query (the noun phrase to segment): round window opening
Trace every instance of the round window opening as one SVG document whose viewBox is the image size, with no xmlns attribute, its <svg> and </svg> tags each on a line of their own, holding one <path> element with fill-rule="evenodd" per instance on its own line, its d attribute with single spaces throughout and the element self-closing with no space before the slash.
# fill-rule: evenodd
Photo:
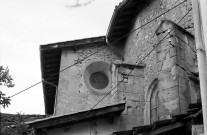
<svg viewBox="0 0 207 135">
<path fill-rule="evenodd" d="M 106 88 L 109 82 L 108 77 L 104 72 L 94 72 L 94 73 L 90 75 L 90 83 L 93 88 L 98 89 L 102 89 Z"/>
</svg>

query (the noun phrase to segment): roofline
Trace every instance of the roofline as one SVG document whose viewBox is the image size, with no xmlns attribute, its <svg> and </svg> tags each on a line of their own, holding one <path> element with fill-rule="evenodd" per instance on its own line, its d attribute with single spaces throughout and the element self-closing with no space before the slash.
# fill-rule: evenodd
<svg viewBox="0 0 207 135">
<path fill-rule="evenodd" d="M 155 34 L 158 35 L 162 33 L 163 33 L 162 26 L 163 28 L 165 24 L 166 26 L 169 25 L 169 27 L 174 27 L 178 29 L 180 31 L 184 33 L 194 39 L 195 39 L 194 35 L 187 31 L 183 28 L 174 22 L 170 20 L 165 19 L 161 20 L 161 22 L 157 29 L 156 28 Z M 163 29 L 166 30 L 168 29 Z"/>
<path fill-rule="evenodd" d="M 37 129 L 47 128 L 51 128 L 67 124 L 76 124 L 81 121 L 84 121 L 90 119 L 106 116 L 109 114 L 119 114 L 124 111 L 125 107 L 125 102 L 119 102 L 119 103 L 108 105 L 109 106 L 100 107 L 90 110 L 86 110 L 75 113 L 64 115 L 58 116 L 54 116 L 42 119 L 38 119 L 33 121 L 25 122 L 25 124 L 29 125 L 34 128 Z M 86 114 L 88 115 L 85 115 Z M 83 117 L 84 116 L 86 117 Z"/>
<path fill-rule="evenodd" d="M 106 35 L 106 43 L 110 45 L 112 44 L 109 37 L 110 37 L 111 33 L 113 32 L 114 26 L 116 24 L 116 20 L 119 18 L 117 18 L 119 14 L 119 12 L 121 12 L 126 5 L 129 4 L 131 4 L 129 3 L 133 1 L 131 0 L 125 0 L 123 1 L 116 7 L 112 16 L 112 18 L 109 24 L 109 25 Z"/>
<path fill-rule="evenodd" d="M 73 40 L 69 41 L 65 41 L 61 42 L 52 43 L 40 45 L 40 51 L 42 51 L 54 49 L 61 49 L 67 47 L 79 46 L 93 43 L 100 42 L 105 42 L 105 36 L 100 36 L 98 37 L 86 38 Z"/>
</svg>

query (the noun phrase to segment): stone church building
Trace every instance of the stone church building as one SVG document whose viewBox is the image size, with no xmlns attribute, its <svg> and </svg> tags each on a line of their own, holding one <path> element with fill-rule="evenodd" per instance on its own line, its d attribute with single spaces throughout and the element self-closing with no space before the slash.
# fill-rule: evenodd
<svg viewBox="0 0 207 135">
<path fill-rule="evenodd" d="M 110 135 L 167 134 L 191 134 L 196 130 L 197 134 L 202 133 L 202 112 L 197 63 L 192 12 L 192 7 L 191 0 L 182 1 L 180 0 L 124 0 L 116 6 L 108 28 L 107 34 L 103 36 L 63 42 L 54 43 L 40 46 L 41 67 L 43 82 L 43 86 L 45 106 L 45 113 L 52 116 L 47 118 L 33 121 L 27 123 L 36 130 L 36 135 Z"/>
</svg>

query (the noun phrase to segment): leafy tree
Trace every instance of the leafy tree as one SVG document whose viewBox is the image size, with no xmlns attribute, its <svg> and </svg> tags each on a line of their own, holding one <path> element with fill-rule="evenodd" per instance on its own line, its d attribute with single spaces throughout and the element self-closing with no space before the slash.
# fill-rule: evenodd
<svg viewBox="0 0 207 135">
<path fill-rule="evenodd" d="M 10 74 L 9 75 L 9 70 L 7 66 L 7 68 L 3 68 L 3 66 L 0 66 L 0 85 L 1 85 L 5 86 L 9 88 L 14 87 L 13 80 Z M 9 106 L 11 100 L 9 96 L 8 98 L 1 90 L 0 92 L 0 106 L 1 104 L 4 108 L 7 107 L 8 107 L 8 104 Z"/>
<path fill-rule="evenodd" d="M 8 124 L 7 121 L 4 120 L 4 117 L 2 122 L 1 120 L 1 135 L 35 135 L 35 130 L 33 128 L 29 128 L 29 126 L 25 124 L 24 125 L 25 119 L 23 114 L 22 116 L 19 112 L 16 117 L 14 118 L 16 119 L 13 119 L 9 120 L 13 122 Z"/>
</svg>

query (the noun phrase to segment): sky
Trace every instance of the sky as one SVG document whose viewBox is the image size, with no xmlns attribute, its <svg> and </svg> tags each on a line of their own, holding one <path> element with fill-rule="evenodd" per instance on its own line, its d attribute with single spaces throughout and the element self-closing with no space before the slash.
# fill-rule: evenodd
<svg viewBox="0 0 207 135">
<path fill-rule="evenodd" d="M 119 4 L 122 0 L 96 0 L 88 5 L 75 8 L 70 8 L 69 6 L 74 4 L 76 0 L 0 0 L 0 65 L 10 68 L 10 73 L 14 81 L 15 87 L 8 88 L 2 85 L 0 89 L 8 96 L 11 96 L 41 81 L 40 58 L 39 45 L 64 41 L 93 37 L 106 35 L 106 34 L 115 6 Z M 44 105 L 42 84 L 40 84 L 12 98 L 11 105 L 7 108 L 1 107 L 1 112 L 14 114 L 18 113 L 25 114 L 45 114 Z"/>
</svg>

